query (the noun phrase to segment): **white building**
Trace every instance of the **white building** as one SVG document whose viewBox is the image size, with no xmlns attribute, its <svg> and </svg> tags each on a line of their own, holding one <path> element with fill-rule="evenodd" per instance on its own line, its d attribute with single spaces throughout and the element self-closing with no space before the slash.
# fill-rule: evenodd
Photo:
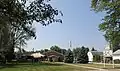
<svg viewBox="0 0 120 71">
<path fill-rule="evenodd" d="M 95 51 L 90 51 L 86 54 L 88 55 L 88 59 L 89 63 L 92 63 L 94 59 L 95 55 L 97 55 L 102 56 L 103 54 L 103 52 Z"/>
<path fill-rule="evenodd" d="M 119 59 L 120 61 L 120 49 L 119 49 L 113 53 L 113 60 Z"/>
</svg>

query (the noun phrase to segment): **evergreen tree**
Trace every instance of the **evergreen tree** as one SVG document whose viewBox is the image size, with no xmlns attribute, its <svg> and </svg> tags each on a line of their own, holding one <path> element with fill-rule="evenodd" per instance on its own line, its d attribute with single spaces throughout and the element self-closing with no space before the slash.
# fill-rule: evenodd
<svg viewBox="0 0 120 71">
<path fill-rule="evenodd" d="M 64 62 L 67 63 L 73 63 L 73 58 L 74 60 L 73 53 L 70 49 L 68 49 L 65 55 L 65 56 Z"/>
<path fill-rule="evenodd" d="M 90 50 L 93 51 L 97 51 L 94 47 Z"/>
<path fill-rule="evenodd" d="M 80 63 L 88 63 L 88 58 L 87 54 L 89 50 L 89 49 L 84 47 L 83 45 L 79 51 L 78 55 L 77 56 L 77 62 Z"/>
</svg>

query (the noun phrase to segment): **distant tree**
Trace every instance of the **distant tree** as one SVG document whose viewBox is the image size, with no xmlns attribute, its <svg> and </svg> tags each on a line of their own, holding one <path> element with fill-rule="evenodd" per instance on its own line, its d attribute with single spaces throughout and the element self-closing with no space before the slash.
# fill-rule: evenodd
<svg viewBox="0 0 120 71">
<path fill-rule="evenodd" d="M 39 51 L 42 55 L 44 52 L 44 50 L 42 49 Z"/>
<path fill-rule="evenodd" d="M 90 49 L 83 47 L 85 46 L 82 46 L 78 54 L 78 55 L 77 59 L 78 63 L 88 63 L 88 58 L 87 54 L 89 50 Z"/>
<path fill-rule="evenodd" d="M 93 51 L 97 51 L 94 47 L 90 50 Z"/>
<path fill-rule="evenodd" d="M 39 52 L 42 54 L 50 50 L 46 49 L 41 49 Z"/>
<path fill-rule="evenodd" d="M 95 56 L 94 54 L 93 61 L 96 62 L 100 62 L 102 60 L 100 55 L 96 54 Z"/>
<path fill-rule="evenodd" d="M 81 49 L 80 47 L 76 47 L 78 48 L 74 48 L 73 51 L 74 58 L 74 62 L 77 63 L 77 60 L 79 56 L 77 55 L 80 55 Z"/>
<path fill-rule="evenodd" d="M 45 52 L 49 51 L 49 49 L 44 49 Z"/>
<path fill-rule="evenodd" d="M 61 48 L 58 46 L 55 45 L 51 47 L 50 50 L 51 50 L 61 53 Z"/>
<path fill-rule="evenodd" d="M 65 49 L 61 49 L 61 52 L 64 56 L 67 50 Z"/>
<path fill-rule="evenodd" d="M 68 49 L 65 55 L 65 56 L 64 62 L 67 63 L 73 63 L 73 58 L 74 60 L 73 53 L 70 49 Z"/>
</svg>

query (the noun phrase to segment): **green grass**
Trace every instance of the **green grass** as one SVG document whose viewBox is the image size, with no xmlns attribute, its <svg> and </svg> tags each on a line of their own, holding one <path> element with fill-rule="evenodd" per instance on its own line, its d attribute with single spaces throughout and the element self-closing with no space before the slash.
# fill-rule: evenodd
<svg viewBox="0 0 120 71">
<path fill-rule="evenodd" d="M 113 69 L 113 65 L 106 65 L 105 68 L 104 68 L 104 64 L 78 64 L 76 65 L 83 66 L 92 67 L 97 68 L 106 69 Z M 120 65 L 115 65 L 115 69 L 120 69 Z"/>
<path fill-rule="evenodd" d="M 20 63 L 18 64 L 8 64 L 5 66 L 0 66 L 0 71 L 87 71 L 90 69 L 87 69 L 79 67 L 70 66 L 62 64 L 54 63 L 37 63 L 33 64 L 29 63 Z"/>
</svg>

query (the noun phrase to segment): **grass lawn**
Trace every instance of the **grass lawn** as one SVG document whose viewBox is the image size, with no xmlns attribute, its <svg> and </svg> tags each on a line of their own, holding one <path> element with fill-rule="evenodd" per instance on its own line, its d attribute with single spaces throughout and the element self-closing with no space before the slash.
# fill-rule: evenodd
<svg viewBox="0 0 120 71">
<path fill-rule="evenodd" d="M 62 64 L 54 63 L 37 63 L 33 64 L 29 63 L 20 63 L 18 64 L 9 64 L 5 66 L 0 66 L 0 71 L 87 71 L 90 69 L 87 69 L 79 67 L 70 66 Z"/>
<path fill-rule="evenodd" d="M 113 69 L 113 65 L 106 65 L 105 68 L 104 67 L 104 65 L 102 64 L 78 64 L 76 65 L 83 66 L 93 67 L 96 68 L 107 69 Z M 120 65 L 115 65 L 115 69 L 120 69 Z"/>
</svg>

